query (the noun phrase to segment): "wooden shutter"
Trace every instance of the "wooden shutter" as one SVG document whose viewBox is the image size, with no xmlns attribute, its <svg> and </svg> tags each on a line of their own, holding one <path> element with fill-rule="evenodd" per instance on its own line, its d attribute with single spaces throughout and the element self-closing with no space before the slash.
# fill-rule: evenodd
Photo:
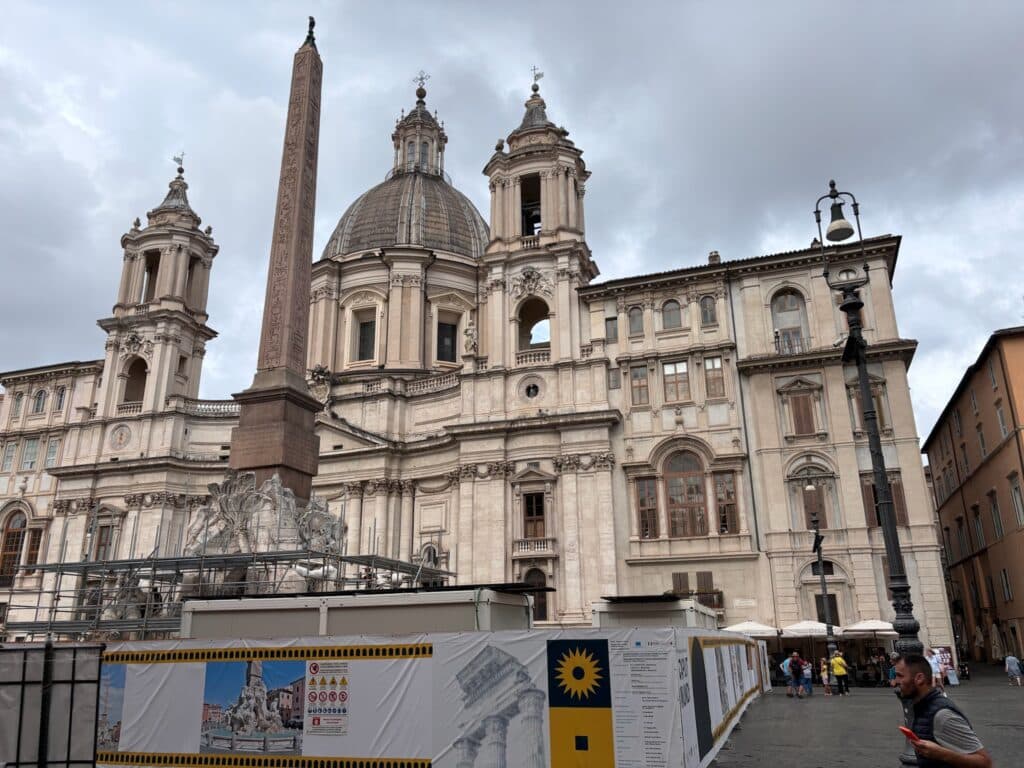
<svg viewBox="0 0 1024 768">
<path fill-rule="evenodd" d="M 714 591 L 713 576 L 713 572 L 707 571 L 697 571 L 697 591 L 703 593 L 708 593 Z"/>
<path fill-rule="evenodd" d="M 866 523 L 868 527 L 877 527 L 879 524 L 873 483 L 870 475 L 863 475 L 861 478 L 861 487 Z"/>
<path fill-rule="evenodd" d="M 819 523 L 819 527 L 823 529 L 828 527 L 824 509 L 824 488 L 820 486 L 816 486 L 811 490 L 803 489 L 803 496 L 806 528 L 810 530 L 813 526 L 811 520 L 812 514 L 816 513 Z"/>
<path fill-rule="evenodd" d="M 812 435 L 816 433 L 813 406 L 813 398 L 808 393 L 790 396 L 790 406 L 793 414 L 794 430 L 796 435 Z"/>
<path fill-rule="evenodd" d="M 680 595 L 685 595 L 690 593 L 688 577 L 690 575 L 686 572 L 673 572 L 672 577 L 673 586 L 672 589 L 673 593 Z"/>
<path fill-rule="evenodd" d="M 904 492 L 903 493 L 901 478 L 897 476 L 890 479 L 890 491 L 892 498 L 894 509 L 895 517 L 897 525 L 905 526 L 909 525 L 908 513 L 906 507 Z"/>
</svg>

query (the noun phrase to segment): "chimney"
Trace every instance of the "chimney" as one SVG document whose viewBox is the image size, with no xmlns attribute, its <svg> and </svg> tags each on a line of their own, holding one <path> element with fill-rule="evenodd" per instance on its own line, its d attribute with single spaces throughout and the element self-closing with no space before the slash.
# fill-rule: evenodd
<svg viewBox="0 0 1024 768">
<path fill-rule="evenodd" d="M 708 264 L 721 264 L 721 258 L 719 253 L 716 249 L 709 252 L 708 259 Z"/>
</svg>

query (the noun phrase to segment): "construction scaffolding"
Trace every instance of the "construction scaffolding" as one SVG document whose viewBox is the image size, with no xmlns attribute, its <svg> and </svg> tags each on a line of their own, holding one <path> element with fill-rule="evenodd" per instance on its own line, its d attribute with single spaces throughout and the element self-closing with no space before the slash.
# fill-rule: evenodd
<svg viewBox="0 0 1024 768">
<path fill-rule="evenodd" d="M 182 605 L 187 600 L 221 597 L 310 595 L 355 590 L 383 591 L 445 585 L 456 574 L 424 563 L 412 563 L 376 555 L 346 555 L 308 550 L 292 550 L 229 554 L 142 558 L 106 561 L 63 562 L 22 566 L 20 570 L 41 572 L 42 588 L 16 590 L 7 611 L 6 632 L 10 634 L 70 640 L 147 640 L 174 638 L 179 631 Z"/>
</svg>

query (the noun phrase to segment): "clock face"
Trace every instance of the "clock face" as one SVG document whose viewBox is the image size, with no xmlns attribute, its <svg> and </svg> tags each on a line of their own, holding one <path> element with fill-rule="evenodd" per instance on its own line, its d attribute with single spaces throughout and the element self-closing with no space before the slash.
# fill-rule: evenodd
<svg viewBox="0 0 1024 768">
<path fill-rule="evenodd" d="M 120 425 L 112 430 L 110 438 L 110 446 L 116 450 L 122 449 L 126 447 L 131 437 L 131 429 L 126 425 Z"/>
</svg>

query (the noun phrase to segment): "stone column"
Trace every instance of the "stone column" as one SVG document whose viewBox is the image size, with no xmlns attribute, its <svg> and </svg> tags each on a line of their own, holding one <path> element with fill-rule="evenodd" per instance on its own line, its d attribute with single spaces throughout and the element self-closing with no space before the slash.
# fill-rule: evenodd
<svg viewBox="0 0 1024 768">
<path fill-rule="evenodd" d="M 497 230 L 497 213 L 499 209 L 498 204 L 498 186 L 493 180 L 489 183 L 490 201 L 490 213 L 489 222 L 491 229 L 491 234 L 494 239 L 500 236 Z"/>
<path fill-rule="evenodd" d="M 575 171 L 571 170 L 566 174 L 566 184 L 568 203 L 568 226 L 572 229 L 576 229 L 578 225 L 579 197 L 577 196 L 574 182 L 575 176 Z"/>
<path fill-rule="evenodd" d="M 133 301 L 129 297 L 130 286 L 132 281 L 132 274 L 135 264 L 137 258 L 134 252 L 126 251 L 124 256 L 122 273 L 118 291 L 117 303 L 125 305 Z"/>
<path fill-rule="evenodd" d="M 387 481 L 378 481 L 374 491 L 375 497 L 374 504 L 373 525 L 367 528 L 368 542 L 366 553 L 385 554 L 387 550 L 388 524 L 387 516 L 388 490 Z"/>
<path fill-rule="evenodd" d="M 143 252 L 139 252 L 136 256 L 132 263 L 126 303 L 131 304 L 142 302 L 142 293 L 145 276 L 145 267 L 146 257 Z"/>
<path fill-rule="evenodd" d="M 520 178 L 516 177 L 513 181 L 513 203 L 512 207 L 513 225 L 512 233 L 514 237 L 519 237 L 523 235 L 522 226 L 522 205 L 521 182 Z"/>
<path fill-rule="evenodd" d="M 387 308 L 387 322 L 385 359 L 388 366 L 397 365 L 403 360 L 402 347 L 402 296 L 403 276 L 398 274 L 391 274 Z M 410 332 L 407 328 L 406 333 Z"/>
<path fill-rule="evenodd" d="M 480 744 L 472 739 L 464 738 L 455 740 L 454 745 L 457 757 L 456 768 L 474 768 L 475 761 Z"/>
<path fill-rule="evenodd" d="M 306 377 L 313 230 L 321 96 L 322 64 L 314 41 L 312 17 L 307 38 L 294 57 L 289 101 L 256 372 L 251 388 L 234 396 L 241 405 L 238 426 L 232 432 L 230 465 L 234 470 L 255 472 L 257 485 L 276 473 L 301 504 L 310 497 L 312 477 L 318 472 L 319 440 L 314 431 L 315 415 L 323 405 L 309 394 Z"/>
<path fill-rule="evenodd" d="M 545 768 L 544 725 L 544 711 L 548 696 L 542 691 L 535 688 L 522 693 L 519 704 L 522 715 L 521 722 L 523 734 L 522 744 L 518 746 L 516 751 L 524 757 L 523 765 L 527 768 Z"/>
<path fill-rule="evenodd" d="M 563 587 L 559 592 L 559 602 L 563 610 L 562 618 L 568 621 L 582 620 L 584 613 L 582 602 L 582 576 L 580 515 L 578 495 L 578 479 L 575 471 L 566 471 L 561 475 L 559 483 L 559 506 L 563 522 L 563 541 L 562 560 L 564 571 Z"/>
<path fill-rule="evenodd" d="M 181 247 L 177 249 L 175 258 L 176 266 L 172 295 L 182 298 L 183 303 L 187 303 L 187 299 L 186 292 L 188 271 L 191 259 L 191 255 L 187 248 Z"/>
<path fill-rule="evenodd" d="M 399 537 L 399 559 L 407 562 L 410 561 L 412 540 L 414 536 L 413 521 L 414 485 L 412 481 L 403 481 L 402 486 L 401 505 L 399 519 L 400 532 Z"/>
<path fill-rule="evenodd" d="M 568 177 L 566 168 L 560 167 L 557 172 L 557 183 L 559 195 L 559 209 L 558 222 L 559 226 L 567 226 L 569 218 L 569 190 L 567 189 Z"/>
<path fill-rule="evenodd" d="M 508 720 L 502 716 L 491 716 L 483 719 L 484 736 L 479 755 L 482 764 L 488 768 L 506 768 L 506 743 Z"/>
<path fill-rule="evenodd" d="M 347 495 L 346 514 L 346 523 L 347 527 L 346 540 L 346 555 L 363 554 L 360 543 L 361 539 L 363 490 L 362 483 L 348 483 L 346 490 Z"/>
</svg>

